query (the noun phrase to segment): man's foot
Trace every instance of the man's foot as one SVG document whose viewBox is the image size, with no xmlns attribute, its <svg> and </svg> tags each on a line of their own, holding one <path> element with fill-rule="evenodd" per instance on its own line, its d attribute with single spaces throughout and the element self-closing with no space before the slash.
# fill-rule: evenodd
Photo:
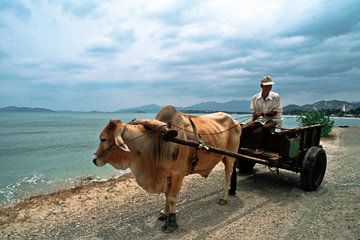
<svg viewBox="0 0 360 240">
<path fill-rule="evenodd" d="M 260 148 L 258 148 L 254 151 L 259 154 L 264 153 L 264 149 Z"/>
</svg>

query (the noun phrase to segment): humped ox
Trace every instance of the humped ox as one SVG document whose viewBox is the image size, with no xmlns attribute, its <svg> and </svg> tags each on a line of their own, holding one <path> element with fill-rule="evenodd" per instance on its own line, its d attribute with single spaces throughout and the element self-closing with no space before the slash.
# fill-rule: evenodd
<svg viewBox="0 0 360 240">
<path fill-rule="evenodd" d="M 176 221 L 176 203 L 185 175 L 198 173 L 206 178 L 218 162 L 223 161 L 225 168 L 225 185 L 218 203 L 226 205 L 231 176 L 235 159 L 230 157 L 208 152 L 204 149 L 199 149 L 165 141 L 159 137 L 162 132 L 158 130 L 166 123 L 168 127 L 178 130 L 178 138 L 189 140 L 201 141 L 205 144 L 237 153 L 240 141 L 241 127 L 230 115 L 221 112 L 200 116 L 192 116 L 177 111 L 173 106 L 167 105 L 161 109 L 153 120 L 139 121 L 128 124 L 123 123 L 119 120 L 111 120 L 100 133 L 100 142 L 93 161 L 96 166 L 102 166 L 107 163 L 111 164 L 115 169 L 125 169 L 130 168 L 138 184 L 149 193 L 164 193 L 166 197 L 165 208 L 161 210 L 159 220 L 166 220 L 165 224 L 161 229 L 166 232 L 171 232 L 178 228 Z"/>
</svg>

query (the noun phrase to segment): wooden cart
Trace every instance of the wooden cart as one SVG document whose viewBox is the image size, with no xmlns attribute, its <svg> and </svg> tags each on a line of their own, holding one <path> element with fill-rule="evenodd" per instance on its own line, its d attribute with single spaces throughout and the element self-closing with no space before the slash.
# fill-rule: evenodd
<svg viewBox="0 0 360 240">
<path fill-rule="evenodd" d="M 249 137 L 249 134 L 242 134 L 239 152 L 242 156 L 238 157 L 235 165 L 239 170 L 241 172 L 250 172 L 257 162 L 272 167 L 289 170 L 300 174 L 300 181 L 302 189 L 309 191 L 314 191 L 319 187 L 323 179 L 325 173 L 327 161 L 325 151 L 320 144 L 321 125 L 314 125 L 305 127 L 286 129 L 277 129 L 263 142 L 264 151 L 260 152 L 256 151 L 257 141 L 256 137 Z M 249 155 L 253 159 L 248 159 Z M 242 130 L 246 132 L 246 128 Z"/>
<path fill-rule="evenodd" d="M 323 179 L 325 173 L 327 160 L 325 151 L 320 144 L 321 125 L 313 125 L 307 127 L 284 129 L 278 129 L 269 136 L 263 144 L 264 151 L 260 152 L 256 151 L 257 139 L 253 137 L 248 137 L 250 134 L 242 134 L 239 149 L 237 153 L 218 148 L 211 146 L 207 146 L 197 141 L 185 140 L 177 138 L 164 139 L 167 141 L 198 148 L 211 152 L 225 155 L 235 157 L 236 161 L 231 179 L 231 187 L 229 191 L 229 195 L 234 195 L 236 190 L 236 167 L 242 172 L 251 171 L 256 163 L 262 164 L 279 169 L 286 169 L 300 174 L 300 180 L 302 189 L 309 191 L 314 191 L 319 187 Z M 243 132 L 248 130 L 244 127 Z"/>
</svg>

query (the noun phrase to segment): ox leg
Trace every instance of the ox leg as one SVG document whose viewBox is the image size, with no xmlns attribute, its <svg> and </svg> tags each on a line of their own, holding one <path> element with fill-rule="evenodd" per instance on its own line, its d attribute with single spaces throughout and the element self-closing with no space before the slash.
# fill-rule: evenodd
<svg viewBox="0 0 360 240">
<path fill-rule="evenodd" d="M 231 179 L 229 193 L 227 193 L 231 196 L 237 195 L 236 194 L 237 182 L 236 165 L 234 162 L 233 166 L 233 170 L 231 175 Z"/>
<path fill-rule="evenodd" d="M 227 204 L 227 199 L 230 186 L 231 175 L 233 171 L 234 162 L 235 160 L 234 158 L 224 157 L 223 156 L 223 161 L 225 168 L 225 186 L 221 197 L 218 201 L 219 206 L 220 205 L 224 205 Z"/>
<path fill-rule="evenodd" d="M 168 190 L 165 195 L 166 195 L 166 200 L 164 212 L 167 214 L 166 221 L 162 229 L 165 233 L 170 233 L 174 231 L 179 228 L 178 227 L 176 217 L 176 202 L 181 188 L 183 177 L 173 177 L 171 182 L 168 187 Z"/>
</svg>

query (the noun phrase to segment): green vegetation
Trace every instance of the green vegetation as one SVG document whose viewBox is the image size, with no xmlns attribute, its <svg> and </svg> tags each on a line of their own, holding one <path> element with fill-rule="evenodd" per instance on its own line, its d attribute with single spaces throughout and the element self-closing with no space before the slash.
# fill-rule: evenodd
<svg viewBox="0 0 360 240">
<path fill-rule="evenodd" d="M 323 111 L 309 111 L 302 113 L 297 117 L 297 121 L 301 127 L 308 126 L 316 124 L 322 124 L 321 132 L 321 136 L 323 137 L 328 135 L 331 131 L 334 125 L 334 121 L 330 119 L 328 115 Z"/>
</svg>

